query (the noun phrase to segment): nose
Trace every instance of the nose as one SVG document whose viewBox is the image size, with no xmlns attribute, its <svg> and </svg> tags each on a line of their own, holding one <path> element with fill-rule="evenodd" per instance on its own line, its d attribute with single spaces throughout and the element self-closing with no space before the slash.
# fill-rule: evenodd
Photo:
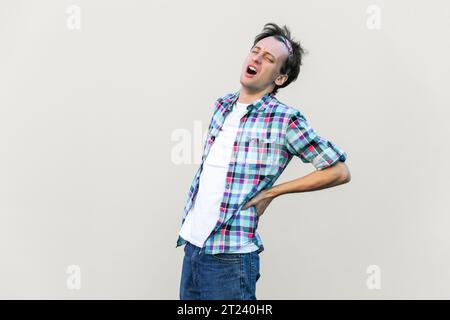
<svg viewBox="0 0 450 320">
<path fill-rule="evenodd" d="M 254 55 L 252 59 L 254 60 L 252 61 L 259 62 L 260 62 L 262 55 L 262 53 L 258 53 Z"/>
</svg>

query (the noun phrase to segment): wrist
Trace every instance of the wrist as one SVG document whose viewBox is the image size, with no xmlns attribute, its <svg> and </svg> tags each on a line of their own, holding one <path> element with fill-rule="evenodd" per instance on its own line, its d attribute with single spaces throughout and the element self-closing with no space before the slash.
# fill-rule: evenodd
<svg viewBox="0 0 450 320">
<path fill-rule="evenodd" d="M 275 198 L 279 196 L 280 195 L 276 187 L 272 187 L 268 189 L 267 188 L 266 193 L 267 197 L 271 198 Z"/>
</svg>

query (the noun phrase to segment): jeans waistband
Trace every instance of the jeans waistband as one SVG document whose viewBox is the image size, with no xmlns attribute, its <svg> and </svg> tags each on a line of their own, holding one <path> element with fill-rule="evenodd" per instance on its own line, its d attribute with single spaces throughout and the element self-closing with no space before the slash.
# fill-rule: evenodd
<svg viewBox="0 0 450 320">
<path fill-rule="evenodd" d="M 201 254 L 203 252 L 204 254 L 204 250 L 205 248 L 203 247 L 201 248 L 189 242 L 187 242 L 186 245 L 192 246 L 195 251 L 198 251 L 198 254 Z"/>
</svg>

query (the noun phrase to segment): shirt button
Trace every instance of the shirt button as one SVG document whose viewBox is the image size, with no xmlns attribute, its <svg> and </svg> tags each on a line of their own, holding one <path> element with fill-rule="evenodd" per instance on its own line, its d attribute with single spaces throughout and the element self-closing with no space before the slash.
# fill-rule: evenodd
<svg viewBox="0 0 450 320">
<path fill-rule="evenodd" d="M 228 189 L 230 188 L 230 184 L 228 182 L 226 185 L 227 190 Z"/>
</svg>

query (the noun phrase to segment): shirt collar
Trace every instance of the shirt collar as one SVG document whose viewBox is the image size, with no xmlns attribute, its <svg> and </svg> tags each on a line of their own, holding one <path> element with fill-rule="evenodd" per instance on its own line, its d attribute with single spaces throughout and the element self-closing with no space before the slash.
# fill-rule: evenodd
<svg viewBox="0 0 450 320">
<path fill-rule="evenodd" d="M 274 98 L 274 94 L 269 92 L 265 94 L 258 99 L 247 106 L 247 110 L 253 109 L 257 112 L 259 112 L 263 110 L 270 102 Z M 239 97 L 240 91 L 238 90 L 225 100 L 224 103 L 228 104 L 225 109 L 226 110 L 227 110 L 237 101 Z"/>
</svg>

